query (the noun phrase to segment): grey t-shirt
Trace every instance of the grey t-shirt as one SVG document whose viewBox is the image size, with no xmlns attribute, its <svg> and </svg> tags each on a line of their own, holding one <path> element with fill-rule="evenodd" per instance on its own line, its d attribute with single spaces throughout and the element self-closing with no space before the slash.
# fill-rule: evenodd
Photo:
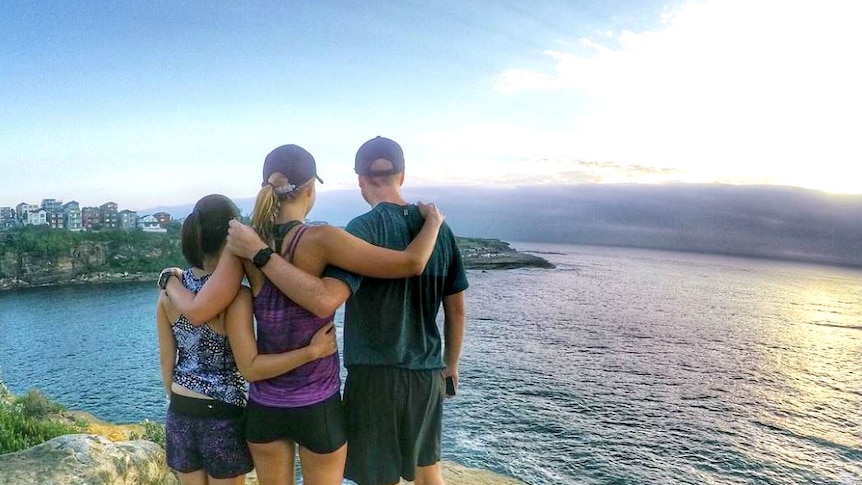
<svg viewBox="0 0 862 485">
<path fill-rule="evenodd" d="M 380 279 L 360 276 L 332 267 L 328 268 L 323 275 L 340 279 L 349 285 L 353 293 L 346 305 L 345 316 L 344 351 L 345 366 L 364 365 L 383 365 L 415 370 L 443 369 L 442 342 L 436 319 L 443 298 L 465 290 L 468 286 L 460 252 L 451 229 L 444 223 L 440 229 L 435 248 L 422 275 L 401 279 Z M 373 244 L 395 250 L 404 250 L 423 226 L 424 219 L 415 205 L 402 206 L 385 202 L 379 204 L 372 210 L 352 220 L 346 228 L 348 232 Z"/>
</svg>

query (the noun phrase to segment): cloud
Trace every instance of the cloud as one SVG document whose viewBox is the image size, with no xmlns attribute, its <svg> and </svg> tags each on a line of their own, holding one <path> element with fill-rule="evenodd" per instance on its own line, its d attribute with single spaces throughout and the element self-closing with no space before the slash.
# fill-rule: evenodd
<svg viewBox="0 0 862 485">
<path fill-rule="evenodd" d="M 676 169 L 697 181 L 776 183 L 840 191 L 862 193 L 862 183 L 846 177 L 846 170 L 862 158 L 862 149 L 855 140 L 862 129 L 862 71 L 856 67 L 857 47 L 862 44 L 862 32 L 854 24 L 862 10 L 861 3 L 840 1 L 825 2 L 710 0 L 686 3 L 677 10 L 665 13 L 663 29 L 649 32 L 622 32 L 581 40 L 577 52 L 546 51 L 543 55 L 553 63 L 547 71 L 513 68 L 500 73 L 494 90 L 501 95 L 514 97 L 539 92 L 549 96 L 576 93 L 587 100 L 566 134 L 571 156 L 586 160 L 609 160 L 624 164 Z"/>
<path fill-rule="evenodd" d="M 456 184 L 469 185 L 480 183 L 484 185 L 549 185 L 598 183 L 603 184 L 656 183 L 677 182 L 685 178 L 685 174 L 675 169 L 620 164 L 612 162 L 599 162 L 557 157 L 551 158 L 535 157 L 508 163 L 477 158 L 464 166 L 462 158 L 458 163 L 440 164 L 433 170 L 425 169 L 430 164 L 422 164 L 415 169 L 409 169 L 411 184 L 435 184 L 444 181 L 450 185 Z"/>
</svg>

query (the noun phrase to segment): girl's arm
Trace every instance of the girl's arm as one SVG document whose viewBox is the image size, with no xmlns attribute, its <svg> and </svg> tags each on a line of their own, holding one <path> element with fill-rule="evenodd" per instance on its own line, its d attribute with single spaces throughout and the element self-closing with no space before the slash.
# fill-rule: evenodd
<svg viewBox="0 0 862 485">
<path fill-rule="evenodd" d="M 444 218 L 435 204 L 420 204 L 420 209 L 425 217 L 422 229 L 404 251 L 396 251 L 372 245 L 338 228 L 331 226 L 321 226 L 305 235 L 314 239 L 314 244 L 306 246 L 311 251 L 320 251 L 317 257 L 324 262 L 361 275 L 382 278 L 400 278 L 421 274 L 435 246 L 438 232 Z M 319 317 L 330 315 L 350 296 L 350 288 L 343 282 L 334 278 L 319 278 L 300 269 L 287 261 L 278 254 L 273 254 L 260 271 L 283 293 L 298 304 Z M 268 247 L 252 228 L 235 220 L 231 220 L 226 250 L 247 259 L 252 259 L 259 250 Z"/>
<path fill-rule="evenodd" d="M 392 250 L 373 245 L 339 228 L 326 226 L 317 239 L 325 252 L 324 256 L 327 263 L 363 276 L 378 278 L 401 278 L 414 276 L 422 273 L 434 249 L 438 233 L 444 217 L 434 203 L 426 204 L 418 203 L 420 210 L 425 219 L 422 229 L 403 251 Z"/>
<path fill-rule="evenodd" d="M 200 325 L 222 312 L 229 303 L 233 300 L 239 289 L 243 278 L 243 269 L 241 260 L 228 251 L 223 251 L 215 271 L 197 295 L 183 286 L 178 277 L 168 279 L 165 292 L 170 300 L 181 313 L 194 325 Z"/>
<path fill-rule="evenodd" d="M 161 295 L 157 304 L 156 315 L 157 332 L 159 345 L 160 364 L 162 379 L 167 397 L 171 395 L 172 376 L 176 360 L 176 343 L 171 328 L 171 323 L 165 310 L 166 297 Z"/>
<path fill-rule="evenodd" d="M 308 346 L 278 354 L 258 354 L 257 345 L 254 334 L 252 314 L 253 309 L 251 291 L 247 288 L 242 288 L 226 311 L 225 320 L 229 341 L 240 372 L 250 382 L 271 378 L 285 373 L 309 362 L 335 353 L 337 349 L 333 323 L 326 324 L 315 334 Z"/>
</svg>

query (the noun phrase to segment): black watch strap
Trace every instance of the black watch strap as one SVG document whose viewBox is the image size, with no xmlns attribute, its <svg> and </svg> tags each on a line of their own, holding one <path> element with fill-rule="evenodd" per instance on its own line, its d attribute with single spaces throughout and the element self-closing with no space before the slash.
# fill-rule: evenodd
<svg viewBox="0 0 862 485">
<path fill-rule="evenodd" d="M 268 263 L 274 251 L 269 247 L 267 247 L 260 250 L 256 253 L 252 259 L 253 264 L 259 269 Z"/>
</svg>

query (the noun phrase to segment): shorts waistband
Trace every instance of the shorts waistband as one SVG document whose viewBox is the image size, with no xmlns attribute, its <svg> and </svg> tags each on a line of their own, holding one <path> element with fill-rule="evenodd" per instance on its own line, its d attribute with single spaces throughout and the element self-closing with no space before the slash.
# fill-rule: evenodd
<svg viewBox="0 0 862 485">
<path fill-rule="evenodd" d="M 242 416 L 244 409 L 245 408 L 217 400 L 209 399 L 201 399 L 177 394 L 172 392 L 169 409 L 170 411 L 180 415 L 199 418 L 220 419 L 227 419 L 238 418 Z"/>
</svg>

